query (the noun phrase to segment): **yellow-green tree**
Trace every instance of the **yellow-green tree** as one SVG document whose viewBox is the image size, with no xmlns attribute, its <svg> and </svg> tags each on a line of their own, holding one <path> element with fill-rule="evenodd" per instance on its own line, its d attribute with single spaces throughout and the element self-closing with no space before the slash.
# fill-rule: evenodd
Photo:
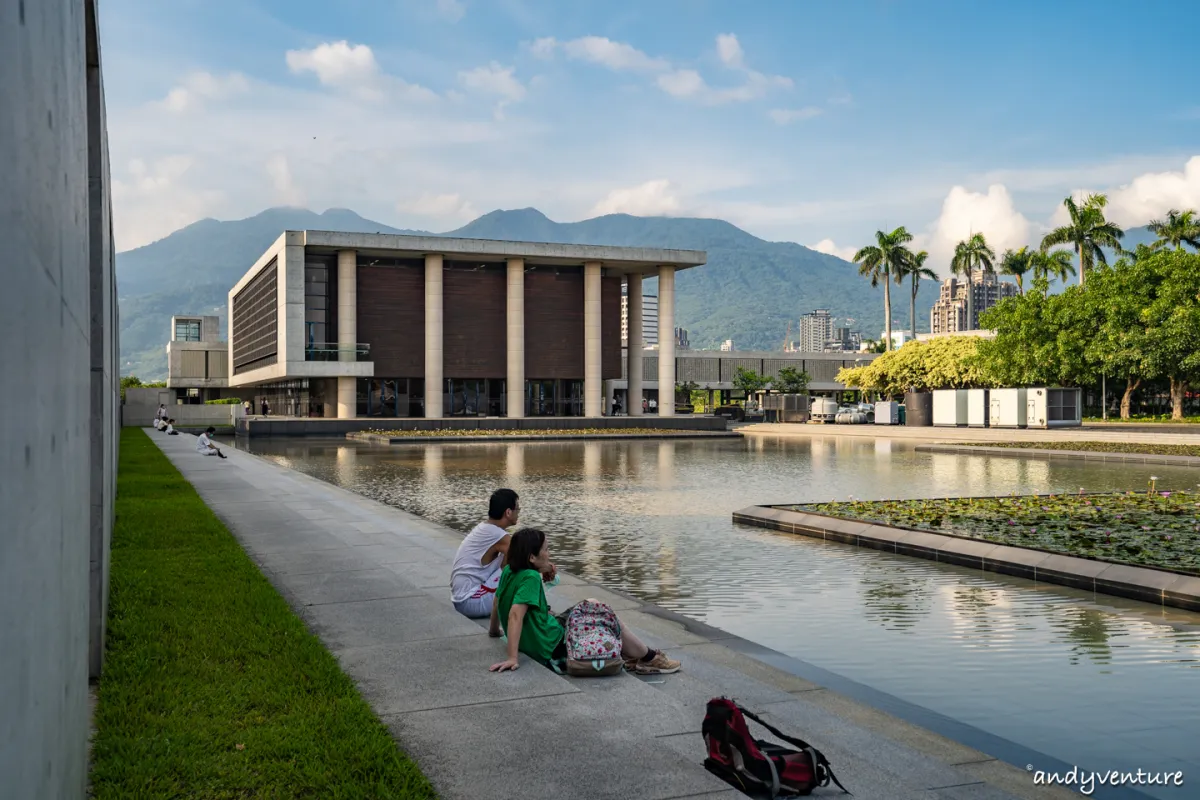
<svg viewBox="0 0 1200 800">
<path fill-rule="evenodd" d="M 987 387 L 994 384 L 981 368 L 977 358 L 979 338 L 967 336 L 937 337 L 925 342 L 909 342 L 897 350 L 883 354 L 866 366 L 840 369 L 836 380 L 849 388 L 879 392 L 891 396 L 898 396 L 910 390 L 925 391 L 943 388 Z"/>
</svg>

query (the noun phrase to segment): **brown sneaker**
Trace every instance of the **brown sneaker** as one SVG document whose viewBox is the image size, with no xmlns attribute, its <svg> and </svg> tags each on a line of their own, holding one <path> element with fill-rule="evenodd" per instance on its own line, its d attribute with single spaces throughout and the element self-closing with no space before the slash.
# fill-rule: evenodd
<svg viewBox="0 0 1200 800">
<path fill-rule="evenodd" d="M 671 659 L 660 649 L 652 660 L 648 662 L 636 661 L 634 665 L 634 671 L 638 674 L 642 675 L 665 674 L 671 674 L 679 671 L 681 664 L 679 661 Z"/>
</svg>

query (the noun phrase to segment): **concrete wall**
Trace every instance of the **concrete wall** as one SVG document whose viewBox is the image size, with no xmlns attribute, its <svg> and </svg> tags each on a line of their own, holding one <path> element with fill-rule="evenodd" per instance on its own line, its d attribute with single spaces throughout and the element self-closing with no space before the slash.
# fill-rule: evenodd
<svg viewBox="0 0 1200 800">
<path fill-rule="evenodd" d="M 18 798 L 81 798 L 85 791 L 89 672 L 100 669 L 116 458 L 116 311 L 103 101 L 94 0 L 6 0 L 0 3 L 0 162 L 5 165 L 4 191 L 0 192 L 0 237 L 4 242 L 5 292 L 0 293 L 0 316 L 20 340 L 0 350 L 0 372 L 19 381 L 20 387 L 7 393 L 0 428 L 0 666 L 0 795 Z"/>
<path fill-rule="evenodd" d="M 128 427 L 147 427 L 151 424 L 160 403 L 166 404 L 169 415 L 177 420 L 176 427 L 232 426 L 244 413 L 241 404 L 175 404 L 172 398 L 174 391 L 164 388 L 143 388 L 127 388 L 121 414 L 121 425 Z"/>
</svg>

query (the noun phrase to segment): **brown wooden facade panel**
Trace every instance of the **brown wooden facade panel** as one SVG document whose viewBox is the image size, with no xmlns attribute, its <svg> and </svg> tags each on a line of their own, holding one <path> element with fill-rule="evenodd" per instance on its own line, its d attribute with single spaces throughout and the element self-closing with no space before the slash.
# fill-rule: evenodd
<svg viewBox="0 0 1200 800">
<path fill-rule="evenodd" d="M 443 272 L 443 375 L 448 378 L 506 378 L 507 289 L 506 273 L 500 270 L 471 271 L 448 269 Z"/>
<path fill-rule="evenodd" d="M 602 379 L 618 379 L 622 378 L 621 353 L 621 293 L 622 279 L 618 276 L 602 277 L 601 297 Z"/>
<path fill-rule="evenodd" d="M 382 266 L 378 267 L 360 265 L 357 270 L 357 339 L 370 345 L 370 360 L 374 362 L 374 375 L 389 378 L 423 378 L 425 366 L 425 284 L 423 268 Z"/>
<path fill-rule="evenodd" d="M 584 285 L 582 272 L 564 272 L 558 275 L 534 271 L 525 273 L 525 373 L 527 379 L 584 379 L 583 295 Z"/>
</svg>

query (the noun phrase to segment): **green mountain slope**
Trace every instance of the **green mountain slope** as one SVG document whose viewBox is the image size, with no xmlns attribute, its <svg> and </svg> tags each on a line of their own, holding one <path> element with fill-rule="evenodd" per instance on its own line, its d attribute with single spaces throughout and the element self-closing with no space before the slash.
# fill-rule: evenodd
<svg viewBox="0 0 1200 800">
<path fill-rule="evenodd" d="M 877 337 L 883 325 L 882 289 L 874 289 L 858 275 L 854 264 L 795 244 L 764 241 L 723 220 L 610 215 L 573 223 L 556 223 L 534 209 L 491 212 L 463 227 L 442 235 L 475 238 L 707 250 L 708 264 L 681 272 L 677 279 L 677 325 L 688 328 L 693 348 L 713 347 L 731 337 L 738 349 L 775 349 L 781 346 L 790 319 L 794 332 L 800 315 L 825 307 L 842 323 L 847 319 L 868 338 Z M 320 215 L 304 209 L 274 208 L 248 219 L 226 222 L 208 219 L 195 223 L 155 243 L 117 255 L 123 372 L 147 379 L 165 377 L 165 343 L 172 314 L 219 313 L 224 319 L 227 291 L 284 229 L 317 229 L 356 232 L 409 233 L 361 217 L 345 209 L 332 209 Z M 897 329 L 908 327 L 908 288 L 893 287 L 893 316 Z M 928 311 L 937 294 L 937 286 L 926 281 L 918 300 L 918 330 L 928 330 Z M 656 280 L 645 284 L 649 294 L 657 291 Z"/>
</svg>

